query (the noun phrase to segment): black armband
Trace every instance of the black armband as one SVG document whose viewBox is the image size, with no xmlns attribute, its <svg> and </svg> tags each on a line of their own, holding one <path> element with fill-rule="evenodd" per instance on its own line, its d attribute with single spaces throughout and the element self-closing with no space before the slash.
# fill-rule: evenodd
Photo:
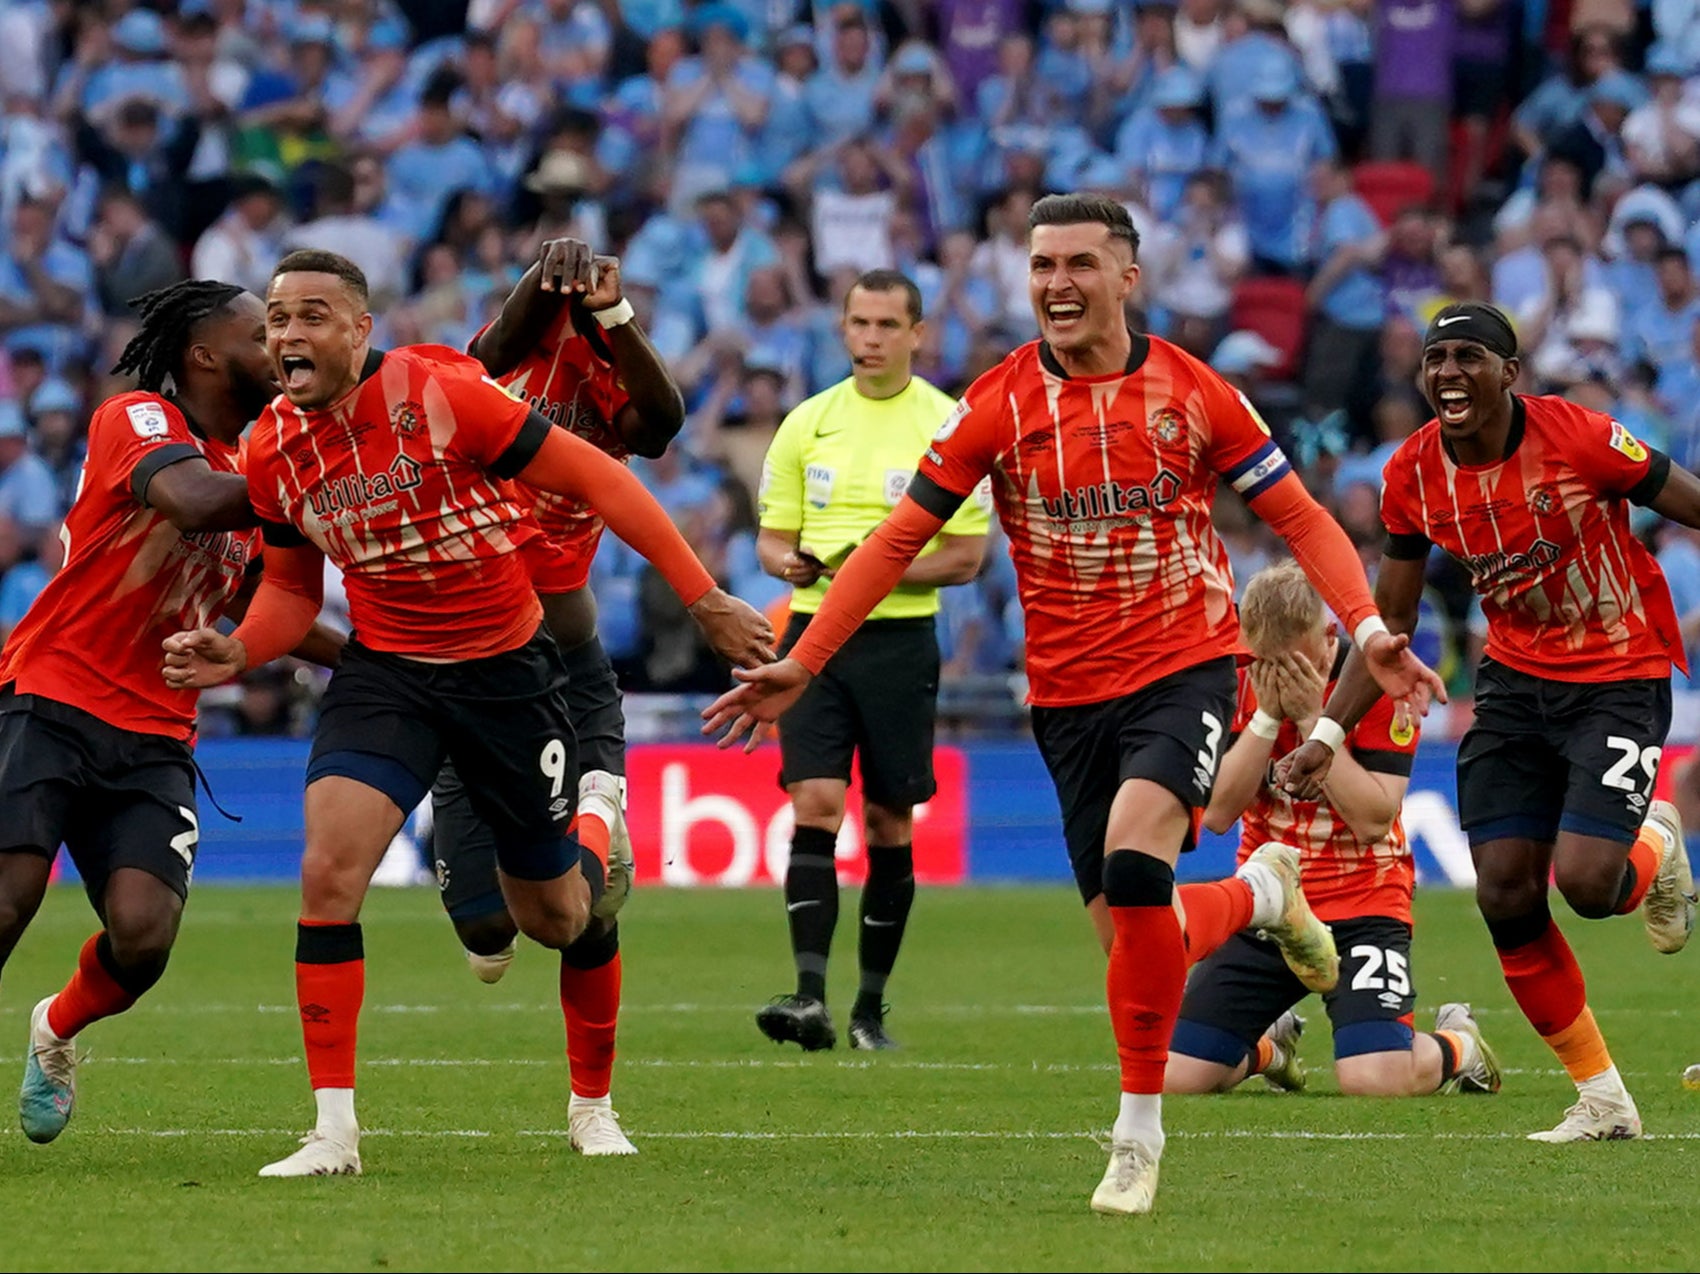
<svg viewBox="0 0 1700 1274">
<path fill-rule="evenodd" d="M 966 499 L 968 495 L 954 493 L 941 486 L 937 481 L 923 473 L 916 472 L 906 490 L 906 494 L 930 514 L 942 520 L 947 520 L 953 516 Z"/>
<path fill-rule="evenodd" d="M 280 548 L 292 548 L 301 547 L 311 542 L 307 536 L 293 525 L 286 523 L 279 523 L 261 520 L 260 525 L 264 545 Z"/>
<path fill-rule="evenodd" d="M 1409 561 L 1421 561 L 1426 559 L 1432 547 L 1432 541 L 1426 536 L 1415 533 L 1393 533 L 1389 532 L 1386 545 L 1383 551 L 1385 556 L 1394 560 Z"/>
<path fill-rule="evenodd" d="M 1661 493 L 1668 481 L 1672 462 L 1669 455 L 1655 448 L 1648 448 L 1650 459 L 1646 473 L 1626 494 L 1626 498 L 1632 503 L 1646 508 Z"/>
<path fill-rule="evenodd" d="M 150 482 L 160 471 L 173 465 L 191 459 L 203 458 L 202 453 L 190 443 L 169 443 L 150 450 L 140 458 L 131 470 L 130 481 L 131 492 L 137 501 L 146 507 L 150 507 L 146 497 L 146 491 Z"/>
<path fill-rule="evenodd" d="M 553 426 L 548 419 L 533 408 L 521 426 L 514 439 L 489 468 L 497 478 L 512 479 L 531 463 L 538 453 Z"/>
</svg>

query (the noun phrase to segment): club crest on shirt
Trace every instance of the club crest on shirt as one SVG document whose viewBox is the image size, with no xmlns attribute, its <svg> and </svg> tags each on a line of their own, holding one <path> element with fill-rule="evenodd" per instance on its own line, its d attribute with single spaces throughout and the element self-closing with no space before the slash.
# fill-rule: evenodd
<svg viewBox="0 0 1700 1274">
<path fill-rule="evenodd" d="M 404 436 L 412 436 L 425 421 L 425 408 L 418 402 L 407 400 L 393 406 L 390 415 L 392 426 Z"/>
<path fill-rule="evenodd" d="M 1619 422 L 1614 419 L 1611 423 L 1611 433 L 1609 445 L 1630 460 L 1637 463 L 1647 461 L 1648 454 L 1644 446 Z"/>
<path fill-rule="evenodd" d="M 1151 413 L 1147 423 L 1147 430 L 1152 442 L 1160 446 L 1171 446 L 1185 439 L 1187 430 L 1186 419 L 1181 412 L 1171 407 L 1163 407 Z"/>
<path fill-rule="evenodd" d="M 1550 516 L 1560 511 L 1562 507 L 1562 500 L 1555 488 L 1550 485 L 1543 484 L 1530 489 L 1528 496 L 1529 507 L 1537 516 Z"/>
</svg>

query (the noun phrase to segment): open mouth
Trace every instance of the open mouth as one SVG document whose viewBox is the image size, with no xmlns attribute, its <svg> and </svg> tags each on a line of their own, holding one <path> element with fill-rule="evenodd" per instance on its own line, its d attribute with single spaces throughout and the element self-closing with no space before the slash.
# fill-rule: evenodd
<svg viewBox="0 0 1700 1274">
<path fill-rule="evenodd" d="M 1083 319 L 1085 314 L 1085 308 L 1082 304 L 1072 301 L 1059 301 L 1048 303 L 1045 310 L 1047 318 L 1052 325 L 1061 328 L 1067 328 Z"/>
<path fill-rule="evenodd" d="M 1454 388 L 1447 388 L 1439 391 L 1437 395 L 1437 414 L 1442 424 L 1452 426 L 1461 425 L 1468 418 L 1472 405 L 1472 399 L 1465 390 Z"/>
<path fill-rule="evenodd" d="M 280 360 L 280 367 L 283 375 L 282 386 L 285 392 L 293 393 L 302 391 L 311 383 L 316 364 L 306 357 L 285 355 Z"/>
</svg>

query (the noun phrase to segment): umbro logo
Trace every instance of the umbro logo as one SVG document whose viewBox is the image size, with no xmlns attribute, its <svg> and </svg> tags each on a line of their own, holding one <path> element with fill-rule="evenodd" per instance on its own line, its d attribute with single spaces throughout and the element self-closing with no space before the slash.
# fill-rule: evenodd
<svg viewBox="0 0 1700 1274">
<path fill-rule="evenodd" d="M 322 1024 L 328 1021 L 331 1015 L 331 1011 L 327 1007 L 313 1003 L 301 1006 L 300 1012 L 303 1021 L 312 1024 Z"/>
</svg>

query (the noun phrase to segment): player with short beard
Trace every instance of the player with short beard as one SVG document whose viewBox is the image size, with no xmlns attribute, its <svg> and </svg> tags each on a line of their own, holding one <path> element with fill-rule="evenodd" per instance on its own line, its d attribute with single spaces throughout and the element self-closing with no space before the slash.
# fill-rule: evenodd
<svg viewBox="0 0 1700 1274">
<path fill-rule="evenodd" d="M 787 659 L 737 676 L 745 683 L 707 709 L 705 733 L 729 727 L 727 741 L 786 710 L 983 478 L 991 474 L 995 507 L 1009 538 L 1024 610 L 1034 733 L 1056 788 L 1077 883 L 1108 958 L 1107 998 L 1121 1062 L 1121 1101 L 1107 1170 L 1091 1201 L 1101 1213 L 1144 1213 L 1152 1207 L 1164 1141 L 1160 1104 L 1165 1066 L 1186 974 L 1186 941 L 1174 904 L 1175 862 L 1192 843 L 1233 710 L 1238 633 L 1228 557 L 1210 522 L 1217 479 L 1226 479 L 1284 538 L 1323 596 L 1350 627 L 1389 692 L 1423 707 L 1440 680 L 1384 629 L 1351 542 L 1304 488 L 1251 405 L 1214 372 L 1173 345 L 1128 329 L 1124 308 L 1139 279 L 1138 236 L 1123 205 L 1108 199 L 1067 194 L 1038 200 L 1029 218 L 1029 298 L 1042 334 L 975 382 L 939 430 L 900 504 L 840 570 L 818 614 Z M 1253 922 L 1277 935 L 1296 974 L 1315 990 L 1331 988 L 1339 967 L 1332 940 L 1304 903 L 1295 863 L 1267 854 L 1241 871 L 1255 898 Z"/>
<path fill-rule="evenodd" d="M 1546 1143 L 1639 1137 L 1643 1124 L 1590 1010 L 1580 966 L 1548 910 L 1549 879 L 1579 916 L 1600 918 L 1641 908 L 1650 939 L 1660 952 L 1685 946 L 1696 916 L 1692 875 L 1675 806 L 1650 799 L 1671 714 L 1670 665 L 1685 666 L 1679 627 L 1663 573 L 1629 528 L 1629 506 L 1636 503 L 1687 526 L 1700 527 L 1700 481 L 1630 434 L 1622 423 L 1559 398 L 1513 394 L 1520 367 L 1515 333 L 1504 313 L 1485 303 L 1463 302 L 1440 309 L 1426 331 L 1421 386 L 1437 416 L 1403 442 L 1386 464 L 1381 514 L 1389 537 L 1376 581 L 1376 599 L 1394 632 L 1415 629 L 1428 554 L 1438 544 L 1468 568 L 1488 622 L 1487 651 L 1477 675 L 1474 721 L 1458 747 L 1458 807 L 1476 870 L 1476 897 L 1513 999 L 1574 1080 L 1580 1096 L 1557 1126 L 1529 1136 Z M 1281 762 L 1282 781 L 1295 798 L 1315 799 L 1341 741 L 1380 696 L 1354 651 L 1309 742 Z"/>
<path fill-rule="evenodd" d="M 34 1007 L 19 1118 L 31 1141 L 51 1142 L 69 1123 L 76 1099 L 74 1039 L 86 1025 L 129 1009 L 163 974 L 178 932 L 199 838 L 192 751 L 197 694 L 168 686 L 159 677 L 159 644 L 171 633 L 240 612 L 258 553 L 257 522 L 242 473 L 241 433 L 277 390 L 264 344 L 262 303 L 236 285 L 191 280 L 139 297 L 140 328 L 112 371 L 137 376 L 138 389 L 110 397 L 93 412 L 78 493 L 64 522 L 65 560 L 0 651 L 0 965 L 9 957 L 43 900 L 56 850 L 64 842 L 103 926 L 82 948 L 77 971 L 63 989 Z M 322 630 L 305 654 L 334 663 L 337 642 Z"/>
<path fill-rule="evenodd" d="M 357 1023 L 364 992 L 364 949 L 358 916 L 373 871 L 405 818 L 452 758 L 480 818 L 492 827 L 503 897 L 521 932 L 565 955 L 580 941 L 595 941 L 612 916 L 596 913 L 607 865 L 582 849 L 573 829 L 579 778 L 561 652 L 548 632 L 521 547 L 535 527 L 511 497 L 508 480 L 592 502 L 613 529 L 653 562 L 726 658 L 753 665 L 771 657 L 771 626 L 755 610 L 720 591 L 663 511 L 624 466 L 551 422 L 489 380 L 478 362 L 443 346 L 373 349 L 365 279 L 352 263 L 332 253 L 300 250 L 278 263 L 267 296 L 267 343 L 285 393 L 262 414 L 250 441 L 250 484 L 266 543 L 267 572 L 246 618 L 231 637 L 206 627 L 168 639 L 165 676 L 174 686 L 210 686 L 274 658 L 297 641 L 321 608 L 325 557 L 342 569 L 354 632 L 323 700 L 307 771 L 301 919 L 297 939 L 297 994 L 318 1121 L 300 1150 L 260 1171 L 266 1177 L 355 1174 L 361 1170 L 354 1092 Z"/>
</svg>

